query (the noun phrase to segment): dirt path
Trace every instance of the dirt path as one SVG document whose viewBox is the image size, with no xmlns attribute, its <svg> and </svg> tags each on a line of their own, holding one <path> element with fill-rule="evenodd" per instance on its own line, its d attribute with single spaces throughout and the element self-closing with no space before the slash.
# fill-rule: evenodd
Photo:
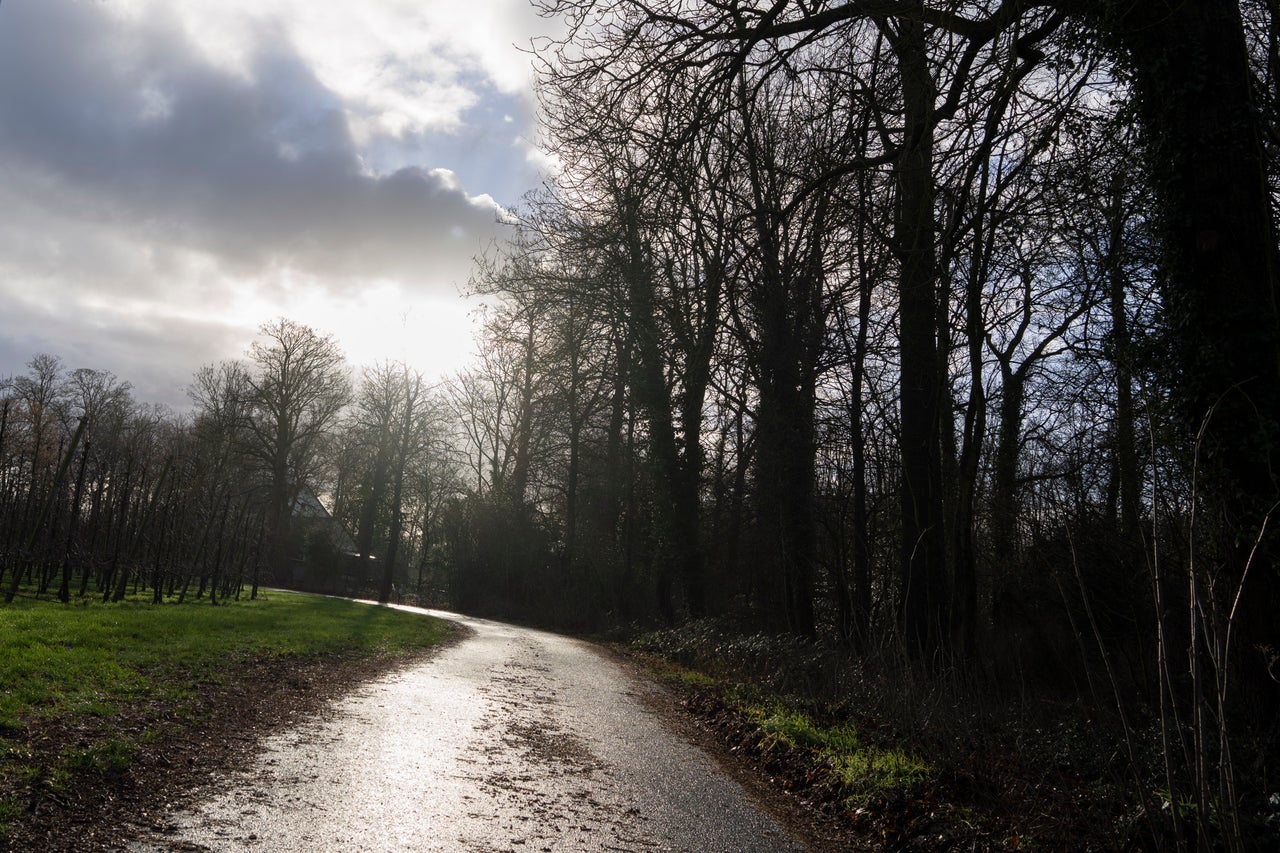
<svg viewBox="0 0 1280 853">
<path fill-rule="evenodd" d="M 437 613 L 462 622 L 473 635 L 425 662 L 370 683 L 331 707 L 322 717 L 266 739 L 260 759 L 244 773 L 228 779 L 198 809 L 166 816 L 162 830 L 138 840 L 132 850 L 381 851 L 798 851 L 806 848 L 755 806 L 753 800 L 702 751 L 674 734 L 642 699 L 646 686 L 587 643 L 513 626 Z"/>
</svg>

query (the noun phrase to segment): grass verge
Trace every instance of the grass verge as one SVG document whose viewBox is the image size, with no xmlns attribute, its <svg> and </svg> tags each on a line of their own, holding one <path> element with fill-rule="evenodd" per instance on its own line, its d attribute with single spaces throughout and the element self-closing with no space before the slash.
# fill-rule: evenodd
<svg viewBox="0 0 1280 853">
<path fill-rule="evenodd" d="M 961 849 L 979 851 L 1038 849 L 1114 849 L 1124 807 L 1106 767 L 1089 765 L 1105 744 L 1094 731 L 1092 740 L 1083 740 L 1073 714 L 1012 720 L 962 702 L 952 705 L 934 683 L 871 678 L 841 681 L 839 690 L 815 691 L 815 671 L 832 681 L 842 676 L 812 648 L 785 638 L 739 637 L 695 627 L 643 635 L 622 650 L 659 680 L 679 692 L 686 707 L 713 730 L 731 752 L 740 755 L 861 847 L 870 844 L 889 849 Z"/>
<path fill-rule="evenodd" d="M 79 780 L 124 774 L 146 752 L 165 750 L 167 740 L 202 730 L 207 695 L 238 690 L 249 673 L 270 671 L 287 680 L 292 672 L 309 672 L 322 662 L 396 658 L 436 645 L 452 632 L 448 623 L 418 615 L 341 600 L 271 590 L 252 601 L 228 602 L 215 608 L 203 601 L 156 605 L 136 599 L 108 605 L 96 600 L 68 603 L 20 599 L 0 608 L 0 839 L 41 808 L 41 801 L 62 796 Z"/>
<path fill-rule="evenodd" d="M 763 733 L 759 748 L 768 752 L 780 746 L 812 752 L 821 765 L 829 769 L 842 793 L 842 805 L 848 812 L 866 808 L 876 799 L 894 799 L 917 796 L 927 785 L 936 781 L 937 771 L 920 758 L 902 750 L 869 743 L 860 737 L 855 726 L 847 722 L 823 724 L 815 721 L 810 713 L 777 699 L 744 703 L 739 704 L 746 718 Z"/>
<path fill-rule="evenodd" d="M 818 783 L 834 793 L 835 799 L 829 805 L 850 813 L 865 809 L 875 802 L 898 801 L 914 797 L 938 781 L 938 771 L 924 759 L 897 746 L 880 743 L 862 736 L 851 721 L 817 713 L 795 698 L 771 693 L 757 685 L 720 680 L 652 653 L 641 653 L 642 663 L 652 676 L 686 694 L 686 701 L 734 739 L 734 747 L 767 758 L 789 756 L 792 760 L 776 762 L 779 770 L 786 764 L 808 784 Z M 789 788 L 799 780 L 784 780 Z"/>
</svg>

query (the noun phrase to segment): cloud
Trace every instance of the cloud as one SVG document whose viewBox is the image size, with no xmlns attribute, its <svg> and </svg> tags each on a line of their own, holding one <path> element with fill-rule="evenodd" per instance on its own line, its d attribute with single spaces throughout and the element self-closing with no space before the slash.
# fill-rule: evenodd
<svg viewBox="0 0 1280 853">
<path fill-rule="evenodd" d="M 464 3 L 426 2 L 419 0 L 369 0 L 356 4 L 327 4 L 306 0 L 111 0 L 118 17 L 135 21 L 165 16 L 184 32 L 187 40 L 210 64 L 250 77 L 253 40 L 265 32 L 288 45 L 316 75 L 318 80 L 349 107 L 349 118 L 363 143 L 365 132 L 398 134 L 459 129 L 463 112 L 476 103 L 477 93 L 463 78 L 483 79 L 503 94 L 530 97 L 530 57 L 512 48 L 559 30 L 559 25 L 539 17 L 529 0 L 470 0 Z"/>
<path fill-rule="evenodd" d="M 176 245 L 212 252 L 240 271 L 278 265 L 328 273 L 333 287 L 364 277 L 391 275 L 424 281 L 422 269 L 429 267 L 436 282 L 465 278 L 467 260 L 495 233 L 496 205 L 484 198 L 469 196 L 447 170 L 407 166 L 387 174 L 371 173 L 361 160 L 345 119 L 344 106 L 287 44 L 260 38 L 245 77 L 209 63 L 163 18 L 103 34 L 96 5 L 56 3 L 43 16 L 24 5 L 0 25 L 0 158 L 20 176 L 10 189 L 38 190 L 40 199 L 70 219 L 88 218 L 158 246 Z"/>
<path fill-rule="evenodd" d="M 538 175 L 527 155 L 533 115 L 527 57 L 510 48 L 540 30 L 524 0 L 480 0 L 458 5 L 402 0 L 333 5 L 298 0 L 44 0 L 0 5 L 0 294 L 7 307 L 0 324 L 0 374 L 15 372 L 37 350 L 62 354 L 69 364 L 112 370 L 136 384 L 140 398 L 182 405 L 181 389 L 199 363 L 241 354 L 260 321 L 296 311 L 350 320 L 351 334 L 368 334 L 378 323 L 355 315 L 363 301 L 429 314 L 466 282 L 474 257 L 500 232 L 501 204 L 513 205 Z M 350 348 L 369 353 L 369 340 Z M 376 287 L 378 300 L 361 298 Z"/>
<path fill-rule="evenodd" d="M 180 410 L 187 407 L 186 387 L 200 364 L 242 354 L 247 342 L 245 328 L 210 317 L 136 313 L 112 304 L 80 305 L 69 311 L 66 305 L 51 305 L 47 300 L 24 298 L 31 290 L 15 292 L 6 287 L 4 331 L 0 338 L 0 375 L 19 374 L 30 357 L 43 351 L 60 356 L 69 370 L 81 367 L 111 371 L 134 385 L 139 401 L 163 403 Z"/>
<path fill-rule="evenodd" d="M 317 4 L 312 0 L 42 0 L 0 4 L 0 357 L 0 375 L 19 373 L 33 352 L 55 352 L 69 365 L 108 370 L 135 384 L 138 398 L 183 408 L 191 372 L 207 362 L 241 356 L 261 322 L 282 314 L 335 334 L 356 360 L 404 359 L 430 374 L 456 369 L 468 353 L 466 307 L 456 294 L 471 272 L 472 259 L 503 231 L 497 221 L 538 178 L 538 160 L 530 157 L 534 112 L 527 57 L 510 47 L 546 31 L 524 0 L 470 0 L 465 4 L 424 3 L 420 0 L 369 0 L 360 4 Z"/>
</svg>

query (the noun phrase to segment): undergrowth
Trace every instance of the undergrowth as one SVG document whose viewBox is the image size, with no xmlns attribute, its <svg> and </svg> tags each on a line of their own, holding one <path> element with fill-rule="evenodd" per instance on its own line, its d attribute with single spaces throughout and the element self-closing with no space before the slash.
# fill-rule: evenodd
<svg viewBox="0 0 1280 853">
<path fill-rule="evenodd" d="M 788 636 L 742 635 L 712 619 L 640 635 L 632 645 L 664 681 L 690 692 L 717 697 L 694 702 L 702 708 L 722 701 L 754 734 L 733 734 L 766 762 L 775 751 L 795 751 L 808 766 L 796 783 L 824 791 L 828 804 L 865 833 L 893 847 L 906 844 L 987 849 L 1110 849 L 1130 843 L 1133 825 L 1110 721 L 1080 703 L 989 683 L 974 673 L 949 670 L 927 671 L 890 647 L 858 655 Z"/>
<path fill-rule="evenodd" d="M 855 726 L 847 722 L 824 725 L 814 721 L 808 713 L 775 698 L 767 703 L 743 702 L 741 706 L 746 718 L 765 734 L 759 747 L 768 752 L 779 745 L 813 751 L 827 765 L 841 786 L 843 807 L 849 811 L 866 808 L 878 799 L 897 799 L 918 794 L 929 784 L 936 781 L 936 771 L 923 760 L 902 750 L 867 743 L 860 738 Z"/>
</svg>

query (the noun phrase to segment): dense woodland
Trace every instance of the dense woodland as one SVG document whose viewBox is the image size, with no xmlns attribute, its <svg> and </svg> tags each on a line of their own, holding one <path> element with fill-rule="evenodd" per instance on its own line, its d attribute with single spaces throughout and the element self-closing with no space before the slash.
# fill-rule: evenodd
<svg viewBox="0 0 1280 853">
<path fill-rule="evenodd" d="M 2 386 L 0 517 L 8 594 L 226 596 L 260 581 L 301 578 L 314 587 L 375 592 L 578 630 L 695 623 L 729 634 L 794 637 L 856 666 L 890 666 L 1074 699 L 1117 715 L 1126 735 L 1146 718 L 1157 778 L 1138 778 L 1142 745 L 1126 740 L 1135 788 L 1195 807 L 1165 810 L 1171 844 L 1243 846 L 1248 817 L 1277 785 L 1280 579 L 1275 547 L 1280 341 L 1275 255 L 1280 8 L 1269 2 L 737 3 L 545 0 L 545 11 L 569 24 L 564 40 L 536 46 L 546 139 L 562 170 L 520 208 L 510 239 L 479 260 L 472 289 L 491 298 L 473 368 L 432 386 L 410 365 L 384 363 L 351 373 L 331 338 L 283 318 L 266 324 L 243 360 L 205 367 L 192 381 L 189 415 L 138 404 L 118 377 L 39 355 Z M 344 546 L 297 508 L 303 494 L 318 495 L 352 537 Z"/>
</svg>

